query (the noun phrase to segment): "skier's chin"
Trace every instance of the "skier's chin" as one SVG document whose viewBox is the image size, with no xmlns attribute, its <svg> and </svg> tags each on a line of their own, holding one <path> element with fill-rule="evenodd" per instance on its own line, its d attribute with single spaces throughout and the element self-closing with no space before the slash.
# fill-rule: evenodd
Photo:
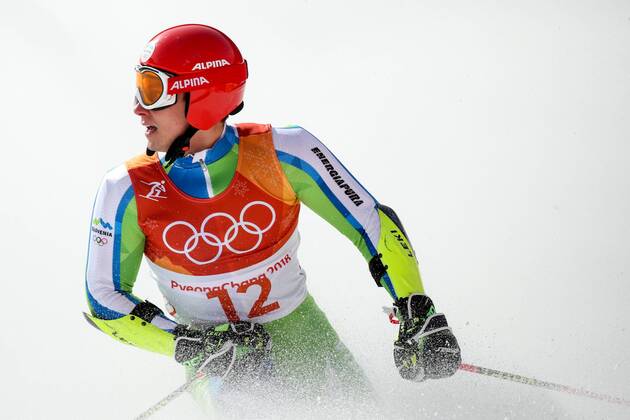
<svg viewBox="0 0 630 420">
<path fill-rule="evenodd" d="M 147 147 L 152 150 L 157 152 L 161 152 L 165 151 L 163 146 L 165 142 L 156 135 L 156 133 L 150 133 L 152 134 L 145 133 L 145 136 L 147 140 Z"/>
</svg>

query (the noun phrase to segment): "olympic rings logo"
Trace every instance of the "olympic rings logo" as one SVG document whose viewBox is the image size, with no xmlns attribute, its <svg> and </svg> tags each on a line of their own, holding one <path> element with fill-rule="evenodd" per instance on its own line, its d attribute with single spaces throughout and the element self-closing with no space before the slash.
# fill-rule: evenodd
<svg viewBox="0 0 630 420">
<path fill-rule="evenodd" d="M 190 223 L 183 221 L 177 221 L 170 224 L 164 229 L 162 236 L 163 242 L 168 249 L 177 254 L 185 255 L 190 261 L 197 265 L 204 265 L 209 264 L 219 259 L 223 252 L 224 247 L 235 254 L 243 254 L 255 250 L 261 243 L 265 232 L 269 231 L 275 222 L 276 218 L 276 213 L 271 205 L 262 201 L 253 201 L 243 207 L 240 213 L 238 222 L 234 217 L 227 213 L 223 212 L 218 212 L 208 215 L 203 221 L 199 231 Z M 262 206 L 268 209 L 271 215 L 271 220 L 266 227 L 262 228 L 252 222 L 245 220 L 247 211 L 254 206 Z M 169 231 L 176 226 L 183 226 L 187 228 L 191 231 L 191 235 L 186 241 L 182 249 L 175 248 L 168 242 L 167 237 Z M 214 233 L 206 231 L 206 226 L 212 219 L 222 217 L 228 219 L 232 224 L 225 233 L 222 239 Z M 208 260 L 202 261 L 194 258 L 191 254 L 197 247 L 200 243 L 200 239 L 207 245 L 217 248 L 216 255 Z M 247 233 L 253 235 L 257 235 L 257 240 L 255 244 L 247 249 L 238 249 L 232 246 L 232 242 L 236 239 L 241 229 Z"/>
<path fill-rule="evenodd" d="M 108 242 L 107 238 L 102 237 L 98 236 L 93 236 L 93 238 L 94 242 L 100 246 L 103 246 L 107 244 Z"/>
</svg>

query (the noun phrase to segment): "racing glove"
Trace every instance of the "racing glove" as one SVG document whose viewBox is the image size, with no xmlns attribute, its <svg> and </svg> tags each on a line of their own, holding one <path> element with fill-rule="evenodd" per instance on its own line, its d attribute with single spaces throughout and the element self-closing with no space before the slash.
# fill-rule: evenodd
<svg viewBox="0 0 630 420">
<path fill-rule="evenodd" d="M 202 329 L 178 324 L 174 331 L 175 337 L 175 360 L 179 363 L 198 372 L 200 371 L 209 376 L 219 376 L 224 378 L 230 374 L 252 374 L 260 370 L 262 365 L 269 360 L 271 345 L 270 337 L 261 324 L 246 322 L 240 322 L 232 324 L 223 324 L 215 327 Z"/>
<path fill-rule="evenodd" d="M 424 295 L 414 294 L 407 297 L 398 299 L 394 304 L 394 310 L 400 323 L 398 337 L 394 344 L 394 349 L 393 353 L 395 364 L 401 376 L 405 379 L 421 382 L 427 379 L 434 379 L 452 376 L 457 370 L 461 362 L 461 355 L 459 345 L 448 324 L 444 314 L 436 314 L 434 306 L 430 298 Z"/>
</svg>

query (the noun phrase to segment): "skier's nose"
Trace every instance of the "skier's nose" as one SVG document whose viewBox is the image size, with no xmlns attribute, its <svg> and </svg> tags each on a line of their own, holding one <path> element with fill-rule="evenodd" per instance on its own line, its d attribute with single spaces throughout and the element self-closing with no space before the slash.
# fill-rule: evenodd
<svg viewBox="0 0 630 420">
<path fill-rule="evenodd" d="M 148 110 L 147 110 L 141 106 L 138 100 L 134 97 L 134 105 L 133 110 L 134 114 L 138 115 L 139 116 L 144 116 L 148 115 Z"/>
</svg>

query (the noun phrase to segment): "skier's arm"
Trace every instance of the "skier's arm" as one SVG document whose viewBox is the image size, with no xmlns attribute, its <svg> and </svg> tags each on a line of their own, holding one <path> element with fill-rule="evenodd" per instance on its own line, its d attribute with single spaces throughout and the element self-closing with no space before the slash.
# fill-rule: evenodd
<svg viewBox="0 0 630 420">
<path fill-rule="evenodd" d="M 299 127 L 274 129 L 274 144 L 283 169 L 290 183 L 301 201 L 352 241 L 368 262 L 373 276 L 379 285 L 383 286 L 394 299 L 407 296 L 413 293 L 424 293 L 417 260 L 400 220 L 392 209 L 377 202 L 321 142 L 307 131 Z"/>
<path fill-rule="evenodd" d="M 88 318 L 94 326 L 121 341 L 149 350 L 169 355 L 173 355 L 174 339 L 172 331 L 177 324 L 160 314 L 146 315 L 146 304 L 131 293 L 143 255 L 144 245 L 144 235 L 137 222 L 137 214 L 133 190 L 125 168 L 121 166 L 110 171 L 102 182 L 95 201 L 92 217 L 86 272 L 86 294 L 92 316 Z"/>
</svg>

